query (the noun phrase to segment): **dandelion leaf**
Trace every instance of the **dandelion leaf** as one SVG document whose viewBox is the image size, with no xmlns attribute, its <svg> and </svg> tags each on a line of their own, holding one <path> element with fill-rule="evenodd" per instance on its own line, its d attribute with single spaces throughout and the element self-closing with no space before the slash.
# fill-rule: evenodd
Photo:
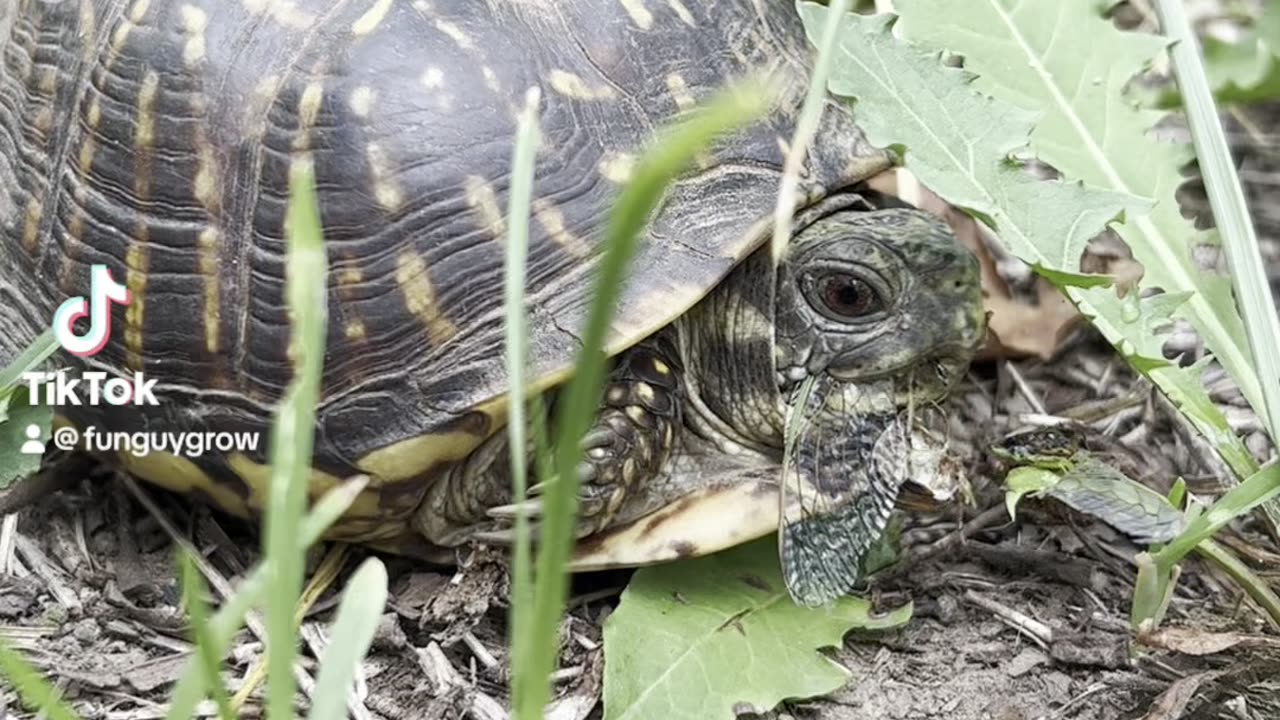
<svg viewBox="0 0 1280 720">
<path fill-rule="evenodd" d="M 848 682 L 849 672 L 819 652 L 820 648 L 840 645 L 845 634 L 853 628 L 880 629 L 900 625 L 910 619 L 910 606 L 874 617 L 867 601 L 852 597 L 842 598 L 826 608 L 803 608 L 792 603 L 780 573 L 775 539 L 768 538 L 702 558 L 641 569 L 635 575 L 604 627 L 605 664 L 603 694 L 606 720 L 731 720 L 748 707 L 764 713 L 786 698 L 807 698 L 827 693 Z"/>
</svg>

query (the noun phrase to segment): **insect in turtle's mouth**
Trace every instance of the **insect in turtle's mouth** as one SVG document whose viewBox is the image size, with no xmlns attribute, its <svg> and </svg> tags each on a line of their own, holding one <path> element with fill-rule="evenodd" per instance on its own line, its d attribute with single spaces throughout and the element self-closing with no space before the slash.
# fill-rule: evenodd
<svg viewBox="0 0 1280 720">
<path fill-rule="evenodd" d="M 944 347 L 922 358 L 880 367 L 870 372 L 860 367 L 848 368 L 834 364 L 815 373 L 802 365 L 779 370 L 777 377 L 780 392 L 785 397 L 791 397 L 800 384 L 811 375 L 825 374 L 840 382 L 864 386 L 886 380 L 903 379 L 913 398 L 926 401 L 939 399 L 944 396 L 955 386 L 969 366 L 970 352 L 962 348 Z"/>
</svg>

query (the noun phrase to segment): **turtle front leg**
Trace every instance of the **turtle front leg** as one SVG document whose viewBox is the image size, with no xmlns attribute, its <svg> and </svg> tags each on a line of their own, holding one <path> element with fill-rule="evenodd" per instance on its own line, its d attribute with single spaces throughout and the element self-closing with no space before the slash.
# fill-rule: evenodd
<svg viewBox="0 0 1280 720">
<path fill-rule="evenodd" d="M 576 537 L 585 537 L 609 526 L 627 497 L 648 480 L 657 476 L 670 456 L 681 419 L 681 367 L 671 342 L 659 337 L 644 341 L 619 355 L 606 383 L 600 409 L 583 440 L 584 454 L 578 470 L 580 482 Z M 429 541 L 441 545 L 456 545 L 471 537 L 486 542 L 503 542 L 511 540 L 510 524 L 519 509 L 512 502 L 506 433 L 497 434 L 431 486 L 416 519 L 416 527 Z M 548 479 L 538 479 L 525 506 L 529 515 L 536 520 L 542 508 L 538 495 L 547 488 Z"/>
<path fill-rule="evenodd" d="M 661 340 L 650 340 L 623 353 L 611 373 L 595 420 L 583 439 L 584 457 L 579 466 L 579 515 L 576 531 L 579 538 L 609 527 L 626 498 L 646 481 L 657 476 L 670 456 L 680 418 L 680 375 L 675 353 Z M 533 494 L 540 494 L 545 485 L 533 487 Z"/>
</svg>

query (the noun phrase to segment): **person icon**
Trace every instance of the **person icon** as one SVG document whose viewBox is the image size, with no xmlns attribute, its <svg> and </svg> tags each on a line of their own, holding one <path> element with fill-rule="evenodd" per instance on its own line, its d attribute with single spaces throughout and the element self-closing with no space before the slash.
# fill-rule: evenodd
<svg viewBox="0 0 1280 720">
<path fill-rule="evenodd" d="M 45 444 L 40 440 L 41 430 L 38 424 L 29 424 L 25 431 L 27 439 L 20 448 L 20 452 L 24 454 L 37 455 L 43 455 L 45 448 Z"/>
</svg>

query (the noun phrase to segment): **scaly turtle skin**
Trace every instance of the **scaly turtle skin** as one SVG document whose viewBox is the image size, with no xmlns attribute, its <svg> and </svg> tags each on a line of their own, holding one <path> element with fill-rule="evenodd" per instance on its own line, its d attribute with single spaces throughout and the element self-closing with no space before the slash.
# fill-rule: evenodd
<svg viewBox="0 0 1280 720">
<path fill-rule="evenodd" d="M 889 166 L 890 156 L 869 146 L 844 105 L 828 104 L 804 171 L 795 239 L 776 277 L 760 247 L 767 235 L 784 154 L 810 70 L 811 52 L 793 8 L 787 2 L 636 0 L 552 2 L 439 0 L 7 0 L 0 15 L 0 361 L 8 360 L 45 328 L 64 298 L 87 294 L 90 265 L 102 263 L 133 293 L 130 305 L 113 307 L 113 333 L 104 350 L 72 367 L 155 379 L 159 407 L 61 407 L 63 422 L 114 431 L 259 432 L 260 447 L 184 457 L 162 452 L 115 458 L 135 475 L 249 517 L 267 498 L 266 430 L 291 373 L 283 293 L 284 219 L 290 163 L 313 160 L 329 258 L 329 326 L 311 486 L 313 497 L 356 472 L 373 479 L 333 536 L 426 554 L 476 538 L 501 541 L 510 501 L 505 475 L 502 245 L 515 106 L 530 85 L 542 87 L 541 127 L 527 287 L 532 372 L 540 387 L 553 391 L 571 369 L 607 210 L 654 130 L 737 77 L 768 72 L 788 89 L 773 115 L 717 144 L 671 192 L 647 230 L 607 343 L 617 363 L 588 444 L 578 567 L 649 562 L 722 548 L 777 527 L 784 430 L 801 380 L 814 377 L 786 477 L 784 560 L 794 592 L 819 602 L 853 581 L 846 568 L 879 528 L 906 470 L 891 452 L 904 432 L 899 410 L 940 397 L 966 364 L 983 331 L 976 265 L 937 221 L 911 209 L 885 208 L 858 183 Z"/>
</svg>

